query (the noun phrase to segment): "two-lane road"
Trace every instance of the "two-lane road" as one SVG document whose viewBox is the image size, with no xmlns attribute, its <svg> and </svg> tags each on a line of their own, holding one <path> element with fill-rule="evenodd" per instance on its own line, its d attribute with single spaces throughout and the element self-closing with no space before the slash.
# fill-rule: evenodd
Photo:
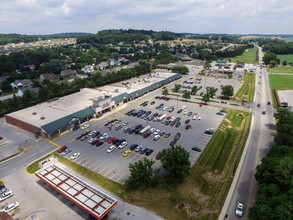
<svg viewBox="0 0 293 220">
<path fill-rule="evenodd" d="M 274 111 L 271 105 L 268 105 L 268 102 L 272 103 L 271 98 L 268 75 L 264 67 L 258 67 L 256 71 L 255 97 L 254 102 L 252 105 L 252 119 L 251 128 L 244 152 L 235 176 L 234 183 L 231 188 L 225 203 L 219 219 L 237 219 L 235 212 L 236 205 L 239 200 L 245 204 L 243 219 L 248 219 L 248 211 L 249 207 L 253 206 L 256 198 L 257 190 L 257 182 L 254 177 L 256 165 L 260 164 L 261 160 L 269 150 L 273 142 L 273 133 L 275 129 L 273 115 Z M 260 47 L 259 50 L 259 60 L 262 60 L 263 55 Z M 256 106 L 260 103 L 260 107 Z"/>
</svg>

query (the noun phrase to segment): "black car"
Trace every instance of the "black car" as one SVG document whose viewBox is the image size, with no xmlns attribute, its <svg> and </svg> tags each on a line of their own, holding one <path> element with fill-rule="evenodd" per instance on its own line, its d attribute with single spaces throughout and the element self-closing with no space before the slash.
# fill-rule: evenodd
<svg viewBox="0 0 293 220">
<path fill-rule="evenodd" d="M 98 141 L 96 144 L 97 147 L 101 146 L 104 142 L 102 141 Z"/>
<path fill-rule="evenodd" d="M 167 138 L 172 134 L 170 133 L 166 133 L 164 137 Z"/>
<path fill-rule="evenodd" d="M 177 141 L 175 139 L 171 141 L 173 142 L 170 143 L 170 146 L 174 146 L 175 145 Z"/>
<path fill-rule="evenodd" d="M 177 117 L 175 120 L 176 124 L 177 123 L 182 119 L 179 117 Z"/>
<path fill-rule="evenodd" d="M 177 112 L 178 114 L 182 112 L 182 109 L 179 109 Z"/>
<path fill-rule="evenodd" d="M 128 133 L 131 129 L 128 127 L 124 129 L 124 133 Z"/>
<path fill-rule="evenodd" d="M 168 120 L 168 121 L 165 122 L 166 127 L 167 126 L 172 122 Z"/>
<path fill-rule="evenodd" d="M 257 107 L 260 107 L 260 104 L 257 104 Z"/>
<path fill-rule="evenodd" d="M 78 125 L 76 126 L 74 126 L 72 130 L 75 131 L 79 129 L 81 127 Z"/>
<path fill-rule="evenodd" d="M 190 119 L 187 119 L 185 122 L 185 124 L 188 124 L 190 121 Z"/>
<path fill-rule="evenodd" d="M 223 116 L 224 114 L 225 113 L 218 111 L 220 112 L 215 113 L 218 115 L 219 115 Z"/>
<path fill-rule="evenodd" d="M 162 136 L 167 132 L 163 131 L 162 131 L 158 134 L 161 136 Z"/>
<path fill-rule="evenodd" d="M 192 147 L 192 150 L 199 152 L 203 151 L 202 150 L 201 148 L 197 147 Z"/>
<path fill-rule="evenodd" d="M 177 127 L 180 127 L 181 123 L 179 122 L 177 122 L 175 126 L 175 127 L 179 128 Z"/>
<path fill-rule="evenodd" d="M 270 105 L 271 103 L 272 102 L 267 102 L 267 105 Z"/>
<path fill-rule="evenodd" d="M 141 128 L 142 128 L 142 124 L 138 124 L 137 126 L 136 124 L 135 130 L 137 130 Z"/>
<path fill-rule="evenodd" d="M 154 150 L 152 149 L 147 148 L 145 152 L 146 155 L 148 156 L 153 153 Z"/>
<path fill-rule="evenodd" d="M 92 138 L 96 138 L 97 137 L 100 135 L 100 132 L 98 131 L 92 135 Z"/>
<path fill-rule="evenodd" d="M 155 104 L 155 101 L 153 101 L 149 104 L 151 105 Z"/>
<path fill-rule="evenodd" d="M 158 113 L 154 113 L 153 116 L 153 117 L 157 117 L 158 115 Z"/>
<path fill-rule="evenodd" d="M 175 136 L 174 139 L 175 141 L 176 139 L 176 141 L 180 139 L 181 135 L 182 134 L 178 132 Z"/>
<path fill-rule="evenodd" d="M 220 112 L 225 113 L 227 113 L 227 110 L 222 109 L 221 111 L 220 109 Z"/>
<path fill-rule="evenodd" d="M 264 111 L 262 111 L 262 114 L 265 115 L 267 113 Z"/>
<path fill-rule="evenodd" d="M 130 150 L 133 150 L 131 151 L 135 150 L 138 145 L 139 144 L 133 144 L 130 146 Z"/>
<path fill-rule="evenodd" d="M 185 126 L 186 131 L 187 130 L 191 128 L 191 125 L 189 124 Z"/>
<path fill-rule="evenodd" d="M 188 112 L 188 116 L 191 116 L 193 114 L 190 110 L 190 112 Z"/>
</svg>

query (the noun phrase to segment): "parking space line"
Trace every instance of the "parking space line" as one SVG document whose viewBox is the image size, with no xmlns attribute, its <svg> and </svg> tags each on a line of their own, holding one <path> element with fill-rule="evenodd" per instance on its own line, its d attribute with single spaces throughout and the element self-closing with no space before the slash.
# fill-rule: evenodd
<svg viewBox="0 0 293 220">
<path fill-rule="evenodd" d="M 116 182 L 120 182 L 118 181 L 121 180 L 126 174 L 127 176 L 127 172 L 119 172 L 120 175 L 116 176 L 119 178 L 115 178 L 111 177 L 114 178 L 112 180 Z"/>
<path fill-rule="evenodd" d="M 115 172 L 117 171 L 113 171 L 113 175 L 111 177 L 111 174 L 108 178 L 114 181 L 115 176 L 117 176 L 118 174 L 118 177 L 120 173 L 120 176 L 122 172 L 121 171 Z"/>
<path fill-rule="evenodd" d="M 108 168 L 110 165 L 105 165 L 107 166 L 103 167 L 104 168 L 100 170 L 99 173 L 102 174 L 104 170 Z"/>
<path fill-rule="evenodd" d="M 111 168 L 113 169 L 106 170 L 108 171 L 103 174 L 103 175 L 108 177 L 108 174 L 113 173 L 111 172 L 116 173 L 115 169 L 114 171 L 115 168 Z"/>
</svg>

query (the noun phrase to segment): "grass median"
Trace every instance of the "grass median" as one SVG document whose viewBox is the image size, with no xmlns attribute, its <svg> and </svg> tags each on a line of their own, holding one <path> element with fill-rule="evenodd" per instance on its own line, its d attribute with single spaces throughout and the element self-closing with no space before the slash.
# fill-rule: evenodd
<svg viewBox="0 0 293 220">
<path fill-rule="evenodd" d="M 241 87 L 235 95 L 232 100 L 238 101 L 242 101 L 242 100 L 246 99 L 248 103 L 252 102 L 254 97 L 255 87 L 255 75 L 254 73 L 250 73 L 246 72 L 244 76 L 244 78 L 243 83 Z"/>
</svg>

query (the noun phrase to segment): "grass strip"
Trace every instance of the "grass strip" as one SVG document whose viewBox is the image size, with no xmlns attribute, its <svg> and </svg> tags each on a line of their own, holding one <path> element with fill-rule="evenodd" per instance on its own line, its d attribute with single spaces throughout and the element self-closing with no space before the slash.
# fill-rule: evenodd
<svg viewBox="0 0 293 220">
<path fill-rule="evenodd" d="M 243 83 L 241 87 L 235 95 L 232 100 L 237 101 L 241 101 L 245 99 L 246 99 L 248 103 L 252 102 L 254 97 L 255 87 L 255 75 L 254 73 L 250 73 L 246 72 L 244 76 L 244 78 Z"/>
</svg>

